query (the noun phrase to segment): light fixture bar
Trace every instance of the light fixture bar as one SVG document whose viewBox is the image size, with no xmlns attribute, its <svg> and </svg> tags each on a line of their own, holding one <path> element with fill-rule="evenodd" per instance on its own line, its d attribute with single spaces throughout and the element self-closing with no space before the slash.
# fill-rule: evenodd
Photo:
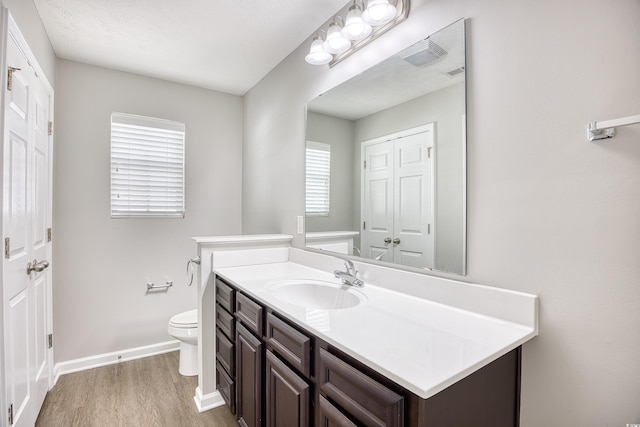
<svg viewBox="0 0 640 427">
<path fill-rule="evenodd" d="M 316 33 L 325 32 L 327 35 L 324 41 L 321 36 L 314 37 L 309 53 L 305 58 L 307 62 L 313 65 L 323 65 L 328 63 L 330 67 L 338 63 L 406 19 L 409 12 L 409 0 L 354 0 L 328 21 Z M 322 56 L 322 61 L 318 60 Z"/>
</svg>

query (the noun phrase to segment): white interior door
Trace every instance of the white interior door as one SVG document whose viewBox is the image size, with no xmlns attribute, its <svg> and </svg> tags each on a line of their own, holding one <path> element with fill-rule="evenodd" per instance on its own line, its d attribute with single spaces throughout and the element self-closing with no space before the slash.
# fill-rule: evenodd
<svg viewBox="0 0 640 427">
<path fill-rule="evenodd" d="M 5 62 L 7 66 L 7 83 L 4 87 L 3 208 L 3 234 L 4 250 L 2 284 L 4 326 L 3 337 L 5 390 L 4 395 L 13 426 L 30 426 L 34 423 L 49 386 L 52 359 L 47 340 L 51 329 L 51 272 L 47 267 L 52 254 L 47 232 L 51 222 L 51 182 L 49 121 L 51 116 L 52 92 L 48 84 L 41 80 L 32 67 L 35 62 L 13 22 L 9 20 Z M 28 266 L 36 267 L 29 272 Z"/>
<path fill-rule="evenodd" d="M 363 256 L 420 268 L 434 268 L 434 171 L 432 158 L 434 141 L 433 123 L 364 142 L 362 152 L 364 162 L 362 185 L 363 189 L 361 243 L 363 250 Z"/>
<path fill-rule="evenodd" d="M 32 193 L 33 207 L 29 217 L 31 230 L 30 247 L 32 251 L 32 263 L 38 265 L 30 275 L 30 283 L 34 291 L 34 309 L 32 315 L 35 328 L 33 337 L 34 343 L 34 362 L 36 389 L 36 413 L 38 412 L 50 386 L 52 370 L 52 355 L 49 349 L 49 335 L 51 331 L 51 321 L 52 275 L 49 266 L 52 259 L 52 249 L 48 231 L 51 225 L 52 217 L 51 179 L 52 175 L 50 156 L 51 150 L 51 137 L 49 133 L 49 124 L 51 117 L 52 96 L 39 78 L 34 85 L 34 100 L 33 109 L 34 115 L 32 127 L 33 133 L 33 151 L 30 157 L 33 162 L 30 179 L 33 183 L 33 189 Z"/>
<path fill-rule="evenodd" d="M 394 262 L 399 264 L 421 268 L 433 268 L 434 242 L 431 223 L 433 222 L 433 198 L 431 153 L 433 145 L 433 132 L 429 130 L 400 138 L 394 141 L 395 178 L 394 183 L 394 234 L 393 238 Z"/>
<path fill-rule="evenodd" d="M 393 231 L 393 183 L 394 179 L 393 156 L 393 141 L 386 141 L 364 147 L 364 169 L 362 214 L 363 218 L 361 236 L 362 256 L 392 262 L 393 253 L 389 252 L 391 238 Z"/>
</svg>

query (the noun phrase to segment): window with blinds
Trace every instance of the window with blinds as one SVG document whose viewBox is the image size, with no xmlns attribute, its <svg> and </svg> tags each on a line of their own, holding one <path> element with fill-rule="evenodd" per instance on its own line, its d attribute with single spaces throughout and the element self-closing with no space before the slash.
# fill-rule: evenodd
<svg viewBox="0 0 640 427">
<path fill-rule="evenodd" d="M 179 122 L 114 112 L 111 117 L 111 218 L 137 218 L 141 217 L 184 218 L 184 156 L 185 124 Z"/>
<path fill-rule="evenodd" d="M 328 144 L 308 141 L 306 145 L 306 214 L 312 216 L 325 216 L 329 215 L 330 203 L 330 145 Z"/>
</svg>

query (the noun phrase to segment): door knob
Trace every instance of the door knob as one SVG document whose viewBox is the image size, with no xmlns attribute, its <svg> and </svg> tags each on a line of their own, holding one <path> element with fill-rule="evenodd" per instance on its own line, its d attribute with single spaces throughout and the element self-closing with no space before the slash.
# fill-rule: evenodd
<svg viewBox="0 0 640 427">
<path fill-rule="evenodd" d="M 400 239 L 399 238 L 395 238 L 394 240 L 393 238 L 393 243 L 397 245 L 398 244 L 400 243 Z"/>
<path fill-rule="evenodd" d="M 384 239 L 384 243 L 387 244 L 391 243 L 392 239 L 389 237 L 388 237 Z"/>
<path fill-rule="evenodd" d="M 33 271 L 37 272 L 41 272 L 47 268 L 48 266 L 49 268 L 49 262 L 45 260 L 45 261 L 38 262 L 35 258 L 33 261 L 28 263 L 27 268 L 27 274 L 31 274 Z"/>
</svg>

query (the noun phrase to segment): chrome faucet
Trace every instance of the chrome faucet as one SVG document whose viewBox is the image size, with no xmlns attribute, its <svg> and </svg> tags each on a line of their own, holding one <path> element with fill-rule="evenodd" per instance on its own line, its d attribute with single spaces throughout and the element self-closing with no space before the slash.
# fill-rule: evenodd
<svg viewBox="0 0 640 427">
<path fill-rule="evenodd" d="M 347 284 L 353 286 L 360 287 L 364 287 L 364 282 L 357 278 L 357 271 L 352 261 L 348 259 L 344 259 L 344 262 L 346 271 L 336 270 L 334 273 L 335 277 L 341 280 L 343 284 Z"/>
</svg>

